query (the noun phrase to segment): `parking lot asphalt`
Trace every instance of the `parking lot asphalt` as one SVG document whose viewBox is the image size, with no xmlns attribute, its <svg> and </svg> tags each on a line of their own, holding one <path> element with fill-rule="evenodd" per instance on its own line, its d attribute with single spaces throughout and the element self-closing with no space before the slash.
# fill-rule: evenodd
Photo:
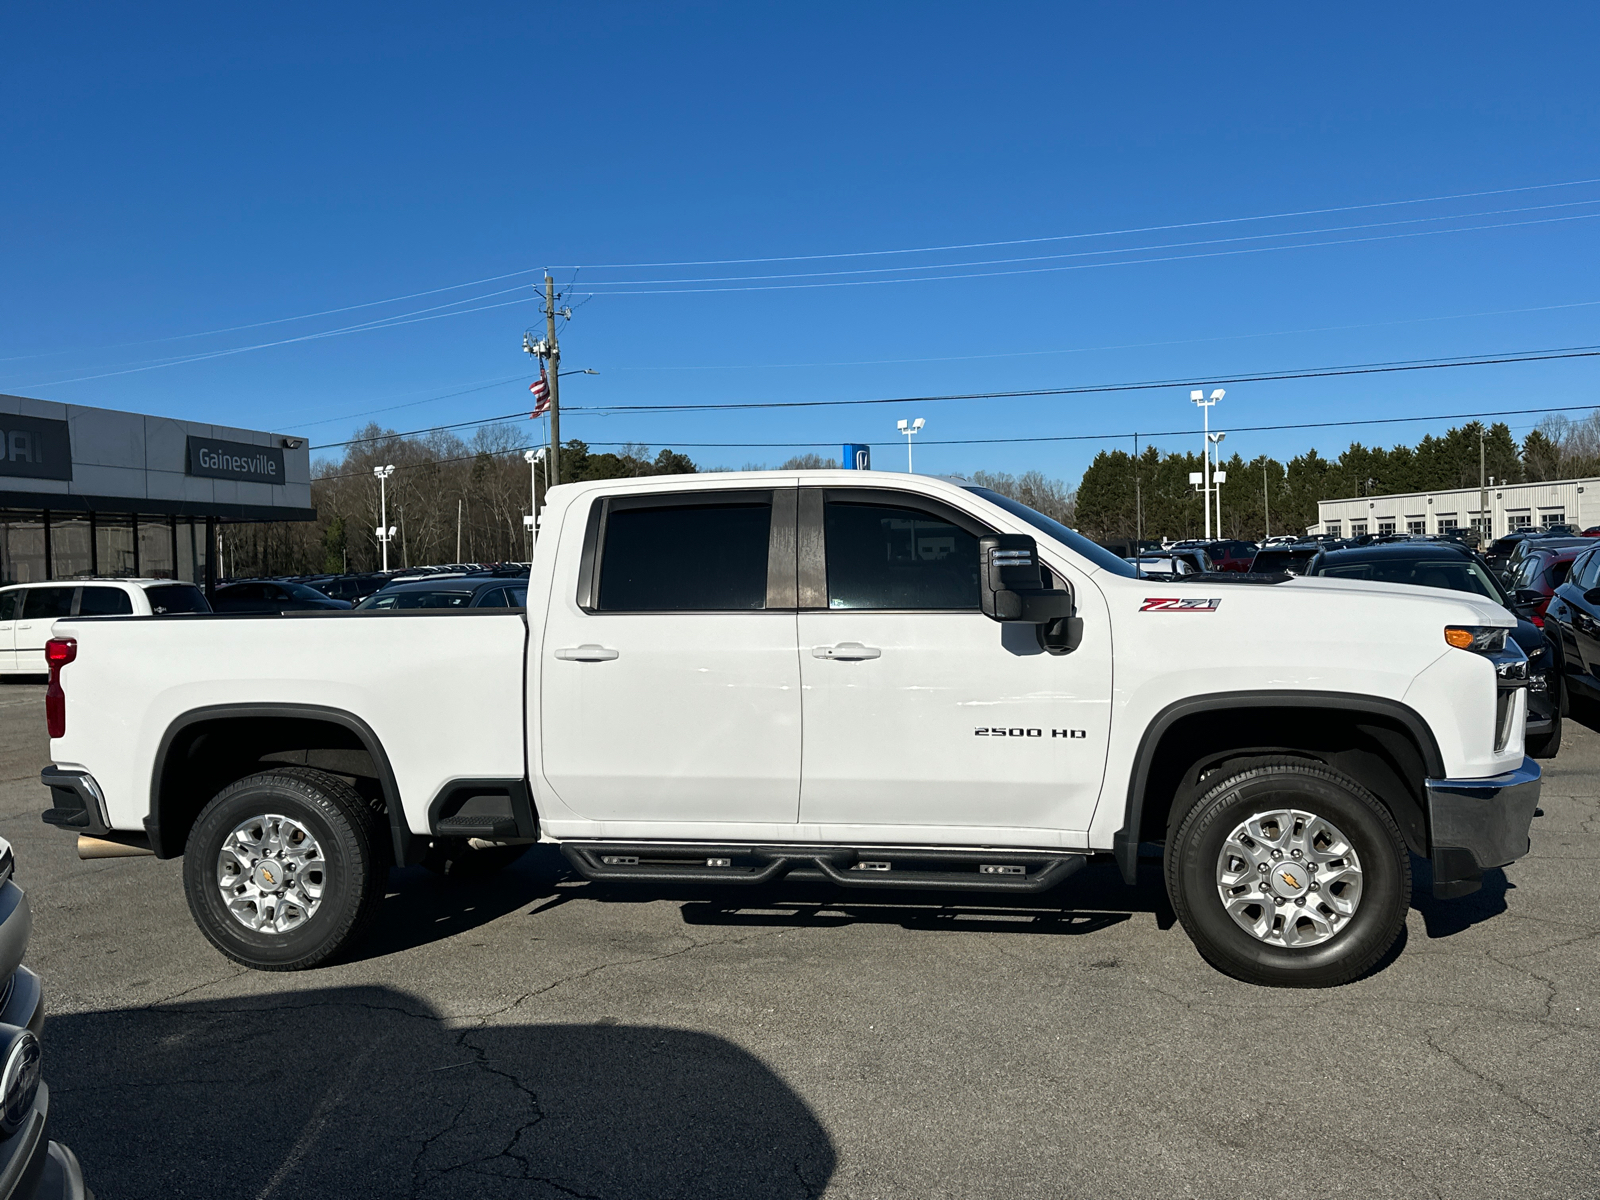
<svg viewBox="0 0 1600 1200">
<path fill-rule="evenodd" d="M 1257 989 L 1214 972 L 1173 922 L 1153 859 L 1135 889 L 1096 864 L 1045 896 L 1014 899 L 867 894 L 797 884 L 759 893 L 589 885 L 546 847 L 482 885 L 447 884 L 419 869 L 395 871 L 378 930 L 355 961 L 303 974 L 251 973 L 220 957 L 193 927 L 182 893 L 180 860 L 77 860 L 71 836 L 44 826 L 42 685 L 0 684 L 0 833 L 12 841 L 36 920 L 28 964 L 43 975 L 49 1009 L 44 1062 L 55 1136 L 75 1148 L 101 1200 L 143 1197 L 839 1197 L 1535 1197 L 1596 1195 L 1600 1151 L 1600 734 L 1569 721 L 1564 751 L 1548 768 L 1531 854 L 1462 902 L 1432 901 L 1424 862 L 1401 950 L 1365 979 L 1327 992 Z"/>
</svg>

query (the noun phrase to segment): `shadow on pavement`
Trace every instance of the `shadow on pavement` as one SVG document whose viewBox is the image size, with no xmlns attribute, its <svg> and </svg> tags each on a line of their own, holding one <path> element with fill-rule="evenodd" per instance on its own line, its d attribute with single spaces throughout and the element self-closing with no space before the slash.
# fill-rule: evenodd
<svg viewBox="0 0 1600 1200">
<path fill-rule="evenodd" d="M 549 847 L 534 846 L 520 861 L 484 880 L 447 880 L 421 867 L 395 868 L 390 873 L 386 898 L 369 935 L 351 957 L 358 961 L 397 953 L 463 933 L 554 895 L 564 861 L 550 862 Z"/>
<path fill-rule="evenodd" d="M 1514 887 L 1500 868 L 1485 871 L 1481 890 L 1464 897 L 1452 900 L 1438 900 L 1432 895 L 1433 878 L 1431 861 L 1412 856 L 1413 882 L 1412 907 L 1422 915 L 1429 939 L 1441 939 L 1460 933 L 1472 926 L 1491 919 L 1507 910 L 1506 893 Z"/>
<path fill-rule="evenodd" d="M 757 1058 L 720 1037 L 673 1029 L 615 1024 L 446 1027 L 422 1000 L 391 988 L 319 989 L 234 1000 L 52 1017 L 46 1029 L 45 1070 L 52 1087 L 52 1132 L 76 1149 L 99 1195 L 118 1198 L 232 1196 L 271 1200 L 306 1197 L 698 1197 L 809 1197 L 819 1195 L 833 1174 L 836 1157 L 830 1138 L 803 1100 Z"/>
</svg>

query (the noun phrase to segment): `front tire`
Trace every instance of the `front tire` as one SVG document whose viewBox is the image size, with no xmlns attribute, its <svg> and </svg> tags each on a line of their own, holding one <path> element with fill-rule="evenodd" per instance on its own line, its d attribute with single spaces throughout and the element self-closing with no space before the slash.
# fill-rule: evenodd
<svg viewBox="0 0 1600 1200">
<path fill-rule="evenodd" d="M 227 957 L 260 971 L 301 970 L 323 965 L 353 946 L 367 930 L 384 896 L 388 862 L 380 809 L 340 778 L 311 768 L 288 767 L 243 778 L 219 793 L 202 811 L 187 839 L 184 868 L 185 889 L 191 913 L 204 936 Z"/>
<path fill-rule="evenodd" d="M 1219 969 L 1241 980 L 1267 986 L 1326 987 L 1342 984 L 1365 974 L 1387 953 L 1403 927 L 1411 896 L 1410 857 L 1392 816 L 1377 799 L 1353 781 L 1320 764 L 1286 758 L 1255 763 L 1206 788 L 1169 837 L 1165 857 L 1166 882 L 1174 910 L 1202 956 Z"/>
</svg>

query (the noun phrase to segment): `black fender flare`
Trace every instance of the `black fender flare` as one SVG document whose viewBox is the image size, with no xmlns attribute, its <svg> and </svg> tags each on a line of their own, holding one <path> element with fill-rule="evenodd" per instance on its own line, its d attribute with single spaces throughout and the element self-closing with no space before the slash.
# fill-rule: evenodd
<svg viewBox="0 0 1600 1200">
<path fill-rule="evenodd" d="M 159 743 L 152 767 L 149 807 L 144 823 L 152 846 L 159 858 L 175 857 L 182 849 L 167 846 L 162 839 L 158 816 L 167 761 L 172 745 L 183 731 L 194 725 L 216 720 L 282 718 L 319 721 L 342 727 L 353 734 L 372 759 L 386 803 L 396 863 L 407 864 L 414 837 L 406 822 L 397 781 L 380 739 L 365 721 L 349 711 L 326 706 L 295 703 L 240 703 L 206 706 L 190 710 L 176 717 L 168 726 Z"/>
<path fill-rule="evenodd" d="M 1377 716 L 1396 721 L 1414 737 L 1430 778 L 1445 778 L 1445 766 L 1432 730 L 1415 710 L 1400 702 L 1381 697 L 1351 693 L 1308 691 L 1243 690 L 1187 697 L 1167 705 L 1152 718 L 1141 737 L 1129 781 L 1123 827 L 1113 834 L 1113 852 L 1125 883 L 1135 883 L 1144 796 L 1155 752 L 1166 732 L 1180 720 L 1199 713 L 1237 708 L 1287 708 L 1330 709 Z"/>
</svg>

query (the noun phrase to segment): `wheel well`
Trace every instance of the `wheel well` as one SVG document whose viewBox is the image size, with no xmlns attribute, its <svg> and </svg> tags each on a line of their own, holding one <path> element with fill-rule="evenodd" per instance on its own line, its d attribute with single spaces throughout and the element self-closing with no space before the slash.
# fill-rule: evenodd
<svg viewBox="0 0 1600 1200">
<path fill-rule="evenodd" d="M 1393 716 L 1349 709 L 1245 707 L 1210 709 L 1181 716 L 1160 733 L 1138 796 L 1138 842 L 1165 842 L 1168 833 L 1221 770 L 1257 757 L 1298 757 L 1324 764 L 1354 780 L 1388 807 L 1412 852 L 1426 856 L 1428 839 L 1423 787 L 1429 773 L 1427 754 L 1405 722 Z"/>
<path fill-rule="evenodd" d="M 228 784 L 276 764 L 307 765 L 348 779 L 365 798 L 382 800 L 391 812 L 398 812 L 398 800 L 386 761 L 368 745 L 361 732 L 341 722 L 313 716 L 225 715 L 182 722 L 169 731 L 158 753 L 153 777 L 150 816 L 146 823 L 153 849 L 160 858 L 181 856 L 189 833 L 203 807 Z"/>
</svg>

